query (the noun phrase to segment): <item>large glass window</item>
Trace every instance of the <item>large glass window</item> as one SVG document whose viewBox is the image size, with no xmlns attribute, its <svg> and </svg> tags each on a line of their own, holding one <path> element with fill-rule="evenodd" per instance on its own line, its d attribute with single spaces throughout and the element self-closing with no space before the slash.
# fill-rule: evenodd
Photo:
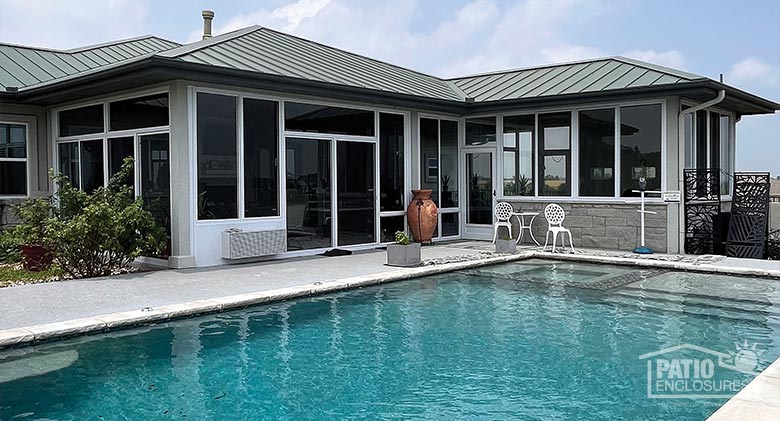
<svg viewBox="0 0 780 421">
<path fill-rule="evenodd" d="M 169 101 L 167 93 L 153 95 L 129 99 L 110 103 L 109 107 L 110 129 L 112 131 L 150 127 L 165 126 L 169 124 Z"/>
<path fill-rule="evenodd" d="M 380 177 L 380 211 L 404 211 L 404 205 L 404 119 L 404 115 L 380 113 L 379 147 L 380 159 L 379 163 Z"/>
<path fill-rule="evenodd" d="M 289 102 L 285 102 L 285 130 L 294 131 L 350 135 L 365 136 L 375 136 L 374 112 L 365 110 Z"/>
<path fill-rule="evenodd" d="M 431 199 L 441 208 L 438 191 L 439 175 L 439 120 L 424 118 L 420 118 L 420 148 L 421 170 L 420 181 L 421 189 L 428 189 L 432 190 Z"/>
<path fill-rule="evenodd" d="M 27 133 L 25 125 L 0 123 L 0 196 L 20 196 L 27 195 Z"/>
<path fill-rule="evenodd" d="M 560 112 L 562 113 L 540 114 L 539 120 L 540 173 L 542 181 L 539 194 L 543 196 L 569 196 L 571 192 L 570 176 L 571 156 L 571 145 L 570 138 L 571 112 Z"/>
<path fill-rule="evenodd" d="M 238 190 L 237 153 L 237 122 L 236 97 L 203 93 L 197 93 L 197 180 L 198 202 L 198 220 L 238 218 L 237 194 Z"/>
<path fill-rule="evenodd" d="M 534 161 L 533 154 L 535 130 L 535 114 L 518 116 L 508 116 L 504 118 L 503 129 L 503 190 L 505 196 L 534 196 Z"/>
<path fill-rule="evenodd" d="M 661 165 L 661 104 L 620 107 L 621 136 L 620 143 L 620 181 L 621 196 L 636 196 L 632 191 L 639 188 L 639 179 L 644 176 L 647 181 L 647 190 L 661 190 L 661 177 L 663 169 Z"/>
<path fill-rule="evenodd" d="M 458 205 L 458 123 L 455 121 L 441 120 L 440 133 L 440 188 L 441 186 L 440 203 L 442 208 L 456 208 Z"/>
<path fill-rule="evenodd" d="M 58 146 L 59 166 L 59 170 L 63 175 L 67 176 L 72 186 L 76 187 L 80 187 L 79 154 L 79 142 L 69 142 L 67 143 L 60 143 Z"/>
<path fill-rule="evenodd" d="M 375 198 L 374 194 L 375 178 L 375 153 L 374 144 L 369 142 L 360 142 L 338 141 L 337 146 L 337 200 L 338 214 L 338 245 L 343 246 L 375 242 Z"/>
<path fill-rule="evenodd" d="M 496 143 L 496 117 L 481 117 L 477 118 L 466 118 L 465 127 L 466 132 L 465 137 L 465 144 L 474 146 L 492 144 Z"/>
<path fill-rule="evenodd" d="M 115 138 L 108 138 L 109 166 L 109 178 L 118 172 L 123 164 L 124 160 L 129 157 L 134 157 L 134 137 L 130 136 L 125 137 Z M 127 185 L 134 186 L 134 174 L 131 172 L 125 181 Z"/>
<path fill-rule="evenodd" d="M 615 114 L 614 107 L 609 109 L 591 110 L 579 112 L 579 196 L 603 196 L 610 197 L 614 196 Z"/>
<path fill-rule="evenodd" d="M 81 175 L 81 189 L 88 193 L 92 192 L 98 188 L 104 186 L 104 169 L 103 146 L 103 139 L 84 141 L 80 143 Z"/>
<path fill-rule="evenodd" d="M 245 217 L 279 216 L 278 173 L 278 103 L 276 102 L 245 98 L 243 105 L 244 151 L 244 189 Z"/>
<path fill-rule="evenodd" d="M 695 157 L 696 168 L 700 169 L 704 169 L 708 168 L 707 159 L 707 110 L 700 110 L 696 112 L 695 123 L 695 143 L 696 159 Z"/>
<path fill-rule="evenodd" d="M 59 123 L 59 137 L 71 136 L 87 134 L 100 133 L 104 131 L 104 116 L 102 104 L 61 111 L 58 113 Z"/>
</svg>

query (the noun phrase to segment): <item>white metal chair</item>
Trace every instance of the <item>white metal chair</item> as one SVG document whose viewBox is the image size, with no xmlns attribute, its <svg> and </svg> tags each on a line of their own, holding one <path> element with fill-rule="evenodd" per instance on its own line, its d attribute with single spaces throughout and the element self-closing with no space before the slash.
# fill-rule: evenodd
<svg viewBox="0 0 780 421">
<path fill-rule="evenodd" d="M 497 221 L 494 224 L 494 234 L 493 241 L 494 245 L 497 239 L 498 231 L 500 227 L 505 227 L 509 232 L 510 238 L 513 238 L 512 231 L 512 227 L 510 219 L 513 215 L 514 210 L 511 204 L 507 202 L 500 202 L 496 204 L 494 211 L 494 215 Z"/>
<path fill-rule="evenodd" d="M 573 252 L 575 251 L 572 240 L 572 236 L 570 230 L 561 225 L 565 218 L 565 213 L 562 207 L 554 203 L 546 206 L 544 210 L 544 216 L 548 223 L 548 230 L 545 239 L 543 250 L 546 250 L 550 235 L 552 234 L 552 252 L 555 252 L 558 233 L 564 233 L 568 234 L 571 248 Z M 565 247 L 565 236 L 562 235 L 562 247 Z"/>
</svg>

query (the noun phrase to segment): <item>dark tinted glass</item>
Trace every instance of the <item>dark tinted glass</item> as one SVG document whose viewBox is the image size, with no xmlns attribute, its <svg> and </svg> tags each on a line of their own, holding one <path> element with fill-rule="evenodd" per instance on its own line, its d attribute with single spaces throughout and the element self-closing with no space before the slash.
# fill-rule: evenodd
<svg viewBox="0 0 780 421">
<path fill-rule="evenodd" d="M 238 218 L 237 199 L 238 182 L 237 171 L 237 144 L 236 97 L 202 93 L 197 93 L 197 156 L 198 198 L 198 220 Z"/>
<path fill-rule="evenodd" d="M 108 139 L 109 157 L 109 178 L 111 177 L 119 171 L 123 163 L 125 158 L 134 157 L 134 137 L 122 137 L 120 138 L 112 138 Z M 126 179 L 125 183 L 130 186 L 134 186 L 134 175 L 132 171 Z"/>
<path fill-rule="evenodd" d="M 705 169 L 708 167 L 707 162 L 707 110 L 701 110 L 696 112 L 695 129 L 696 137 L 695 135 L 696 155 L 696 168 L 701 169 Z"/>
<path fill-rule="evenodd" d="M 504 161 L 503 176 L 503 188 L 505 196 L 519 196 L 534 195 L 534 162 L 533 147 L 535 132 L 535 115 L 523 115 L 521 116 L 508 116 L 504 118 L 503 127 L 503 157 Z"/>
<path fill-rule="evenodd" d="M 720 122 L 720 113 L 710 112 L 710 126 L 709 137 L 710 153 L 709 168 L 720 168 L 720 136 L 721 138 L 720 129 L 721 131 Z M 720 177 L 725 177 L 722 173 Z"/>
<path fill-rule="evenodd" d="M 563 113 L 542 114 L 538 116 L 539 124 L 540 158 L 540 169 L 542 181 L 540 187 L 539 195 L 545 196 L 567 196 L 571 195 L 570 174 L 571 161 L 570 157 L 571 149 L 570 133 L 571 115 L 568 111 Z"/>
<path fill-rule="evenodd" d="M 384 243 L 391 242 L 395 242 L 395 232 L 400 231 L 405 231 L 404 222 L 404 216 L 394 216 L 392 217 L 384 217 L 380 218 L 380 229 L 381 237 L 380 241 Z"/>
<path fill-rule="evenodd" d="M 14 124 L 0 124 L 0 158 L 26 158 L 26 126 Z"/>
<path fill-rule="evenodd" d="M 474 146 L 492 143 L 496 142 L 496 117 L 482 117 L 478 118 L 472 118 L 466 119 L 466 123 L 465 128 L 466 132 L 465 139 L 465 145 L 474 145 Z"/>
<path fill-rule="evenodd" d="M 620 146 L 621 150 L 620 162 L 621 168 L 621 196 L 632 196 L 637 195 L 631 191 L 639 188 L 639 178 L 644 176 L 647 181 L 647 190 L 660 190 L 662 170 L 661 163 L 661 104 L 626 107 L 620 108 L 621 134 Z"/>
<path fill-rule="evenodd" d="M 580 196 L 614 196 L 614 169 L 615 131 L 615 109 L 610 109 L 583 111 L 579 113 L 579 167 L 580 177 L 579 192 Z"/>
<path fill-rule="evenodd" d="M 27 185 L 26 162 L 12 161 L 0 161 L 0 195 L 27 195 Z"/>
<path fill-rule="evenodd" d="M 420 142 L 421 164 L 420 173 L 421 189 L 428 189 L 433 190 L 431 198 L 438 206 L 439 202 L 438 188 L 439 176 L 439 146 L 438 142 L 439 132 L 439 121 L 434 119 L 420 118 Z"/>
<path fill-rule="evenodd" d="M 342 141 L 337 143 L 337 167 L 338 245 L 342 246 L 371 243 L 375 242 L 375 198 L 374 194 L 375 174 L 374 144 L 366 142 L 346 142 Z"/>
<path fill-rule="evenodd" d="M 91 106 L 78 108 L 59 112 L 58 116 L 59 120 L 59 134 L 61 137 L 104 132 L 104 126 L 103 105 L 99 104 Z"/>
<path fill-rule="evenodd" d="M 459 235 L 459 213 L 442 213 L 440 215 L 442 222 L 442 237 L 453 236 Z"/>
<path fill-rule="evenodd" d="M 59 165 L 59 171 L 68 177 L 71 185 L 78 188 L 80 182 L 79 165 L 78 154 L 79 142 L 70 142 L 68 143 L 61 143 L 58 145 Z"/>
<path fill-rule="evenodd" d="M 278 173 L 278 103 L 274 102 L 246 98 L 243 104 L 244 138 L 245 216 L 250 217 L 279 216 Z"/>
<path fill-rule="evenodd" d="M 81 187 L 85 192 L 90 193 L 104 185 L 104 170 L 103 147 L 103 140 L 97 140 L 81 142 L 81 177 L 82 183 Z"/>
<path fill-rule="evenodd" d="M 110 131 L 122 130 L 149 127 L 165 126 L 169 124 L 169 101 L 167 93 L 147 96 L 114 102 L 110 103 L 109 115 L 110 119 Z"/>
<path fill-rule="evenodd" d="M 286 138 L 286 192 L 287 238 L 288 250 L 300 250 L 330 247 L 332 243 L 331 227 L 332 219 L 331 192 L 331 166 L 330 141 L 294 138 Z"/>
<path fill-rule="evenodd" d="M 458 207 L 458 122 L 446 120 L 441 120 L 440 153 L 440 179 L 441 191 L 440 195 L 441 203 L 440 207 L 445 208 Z"/>
<path fill-rule="evenodd" d="M 285 107 L 285 128 L 289 131 L 295 131 L 351 135 L 368 136 L 374 136 L 374 111 L 369 111 L 346 108 L 286 102 Z"/>
<path fill-rule="evenodd" d="M 380 155 L 379 165 L 380 169 L 380 211 L 398 211 L 404 209 L 404 115 L 380 113 L 379 151 Z"/>
</svg>

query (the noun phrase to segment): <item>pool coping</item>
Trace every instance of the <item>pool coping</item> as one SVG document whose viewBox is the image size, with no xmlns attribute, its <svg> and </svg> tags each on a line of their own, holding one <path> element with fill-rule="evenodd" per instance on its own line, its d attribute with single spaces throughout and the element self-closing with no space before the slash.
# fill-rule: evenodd
<svg viewBox="0 0 780 421">
<path fill-rule="evenodd" d="M 780 358 L 778 358 L 747 385 L 710 416 L 706 421 L 722 421 L 738 419 L 753 420 L 780 420 Z"/>
</svg>

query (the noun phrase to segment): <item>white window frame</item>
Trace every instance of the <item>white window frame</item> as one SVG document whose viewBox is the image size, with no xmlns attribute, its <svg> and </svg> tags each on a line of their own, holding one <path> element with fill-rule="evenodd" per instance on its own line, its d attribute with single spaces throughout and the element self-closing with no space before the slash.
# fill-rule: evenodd
<svg viewBox="0 0 780 421">
<path fill-rule="evenodd" d="M 503 188 L 497 189 L 497 200 L 512 202 L 547 202 L 554 201 L 566 203 L 621 203 L 634 202 L 636 198 L 620 196 L 620 138 L 619 134 L 620 120 L 620 108 L 647 105 L 661 104 L 661 161 L 660 165 L 662 190 L 666 190 L 668 175 L 666 169 L 667 161 L 667 98 L 655 98 L 655 99 L 624 101 L 615 101 L 598 103 L 525 109 L 514 111 L 504 111 L 499 113 L 467 115 L 467 118 L 492 115 L 498 115 L 497 134 L 503 133 L 503 118 L 508 116 L 535 115 L 535 128 L 533 145 L 534 149 L 534 196 L 510 196 L 504 195 Z M 613 196 L 579 196 L 579 111 L 615 108 L 616 137 L 615 142 L 615 166 L 613 173 L 615 180 L 615 191 Z M 539 196 L 540 183 L 539 176 L 539 115 L 544 114 L 567 111 L 572 113 L 571 118 L 570 138 L 571 144 L 571 169 L 572 187 L 570 196 Z M 503 159 L 496 158 L 497 174 L 503 175 Z M 660 197 L 649 197 L 645 200 L 649 203 L 664 203 Z M 503 142 L 496 141 L 497 158 L 503 151 Z"/>
<path fill-rule="evenodd" d="M 735 172 L 736 150 L 736 113 L 714 106 L 703 109 L 707 112 L 706 117 L 706 150 L 705 154 L 708 169 L 712 167 L 711 156 L 711 114 L 716 113 L 729 116 L 729 161 L 731 174 L 725 174 L 718 161 L 718 167 L 721 171 L 720 177 L 727 177 L 729 189 L 729 194 L 721 194 L 721 201 L 731 201 L 733 196 L 733 173 Z M 692 136 L 691 157 L 694 167 L 696 166 L 695 158 L 697 154 L 697 120 L 694 112 L 691 121 Z M 681 106 L 694 107 L 700 103 L 688 100 L 680 99 Z M 681 130 L 683 136 L 680 140 L 681 144 L 685 142 L 684 126 Z M 685 158 L 681 163 L 681 167 L 685 168 Z"/>
<path fill-rule="evenodd" d="M 0 124 L 24 126 L 25 134 L 25 158 L 0 158 L 0 162 L 25 162 L 25 194 L 21 195 L 4 194 L 0 194 L 0 199 L 21 199 L 29 197 L 31 180 L 30 173 L 30 166 L 29 161 L 31 152 L 30 137 L 29 132 L 30 126 L 27 122 L 23 122 L 0 120 Z"/>
<path fill-rule="evenodd" d="M 169 87 L 157 87 L 129 92 L 96 100 L 91 100 L 69 104 L 51 109 L 52 133 L 54 140 L 52 148 L 53 167 L 57 173 L 61 173 L 59 154 L 59 144 L 78 142 L 79 179 L 78 188 L 80 189 L 83 181 L 81 175 L 82 163 L 80 142 L 102 140 L 103 144 L 103 185 L 107 185 L 110 177 L 109 170 L 108 140 L 120 137 L 134 137 L 134 158 L 136 162 L 134 166 L 134 193 L 136 197 L 141 197 L 140 184 L 140 164 L 138 160 L 140 151 L 138 145 L 140 136 L 155 134 L 168 134 L 170 139 L 170 124 L 172 117 L 170 108 L 171 96 Z M 169 99 L 168 117 L 169 125 L 110 131 L 110 104 L 114 102 L 159 94 L 167 94 Z M 103 108 L 103 131 L 89 134 L 66 136 L 59 136 L 59 112 L 102 104 Z M 56 183 L 53 187 L 55 194 L 57 190 Z"/>
<path fill-rule="evenodd" d="M 458 207 L 438 208 L 439 215 L 458 213 L 458 223 L 459 231 L 457 235 L 447 236 L 442 236 L 442 218 L 437 218 L 437 236 L 431 240 L 442 241 L 462 238 L 465 222 L 463 218 L 464 200 L 465 195 L 464 191 L 465 181 L 463 175 L 463 168 L 464 163 L 462 150 L 465 142 L 465 118 L 460 118 L 442 114 L 424 113 L 418 113 L 417 118 L 416 150 L 417 162 L 410 162 L 408 166 L 420 165 L 422 156 L 421 139 L 421 119 L 429 119 L 436 120 L 438 125 L 437 140 L 438 173 L 437 182 L 437 192 L 441 194 L 441 121 L 444 120 L 454 122 L 458 125 L 457 154 L 458 195 Z M 421 186 L 422 179 L 425 175 L 421 167 L 416 181 L 418 186 Z"/>
</svg>

